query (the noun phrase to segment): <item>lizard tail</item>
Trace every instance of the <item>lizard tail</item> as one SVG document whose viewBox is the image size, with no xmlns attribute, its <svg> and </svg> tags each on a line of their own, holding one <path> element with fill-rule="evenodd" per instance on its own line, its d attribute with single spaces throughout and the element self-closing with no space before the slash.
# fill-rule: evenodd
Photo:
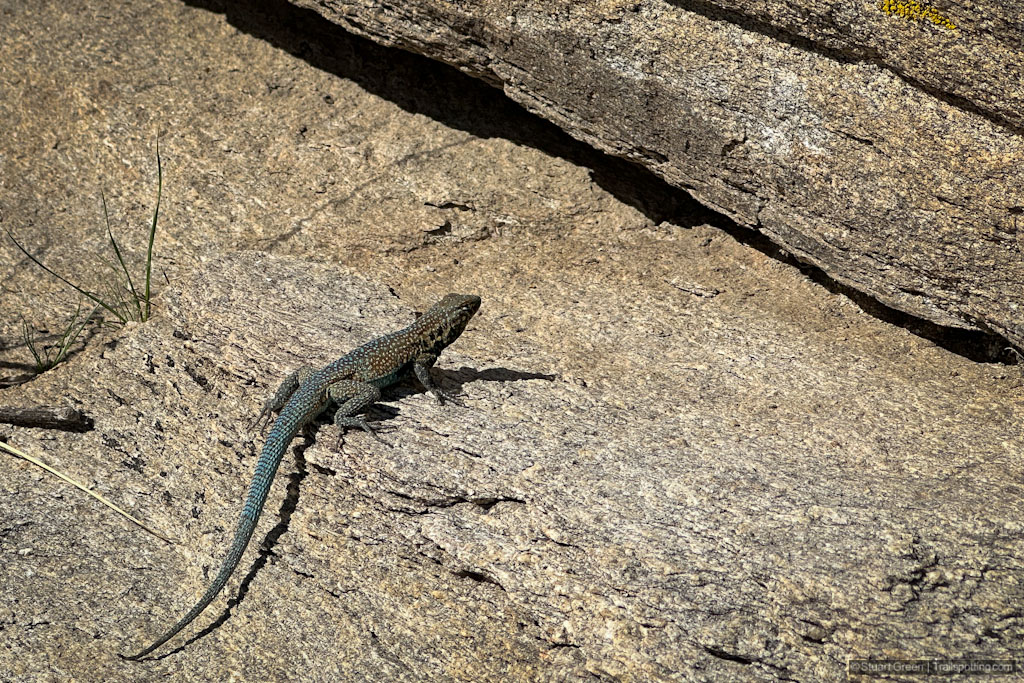
<svg viewBox="0 0 1024 683">
<path fill-rule="evenodd" d="M 247 518 L 244 514 L 239 522 L 237 530 L 229 552 L 224 561 L 216 577 L 199 601 L 173 626 L 157 640 L 145 649 L 135 654 L 125 657 L 136 661 L 149 654 L 176 635 L 200 614 L 213 600 L 223 588 L 239 562 L 253 534 L 256 524 L 255 520 Z"/>
<path fill-rule="evenodd" d="M 147 648 L 126 658 L 132 660 L 137 660 L 149 654 L 176 635 L 200 614 L 214 599 L 223 588 L 238 564 L 253 534 L 267 497 L 271 483 L 289 443 L 303 425 L 303 399 L 293 398 L 282 411 L 268 437 L 256 466 L 249 492 L 230 548 L 217 575 L 201 598 L 173 627 Z"/>
</svg>

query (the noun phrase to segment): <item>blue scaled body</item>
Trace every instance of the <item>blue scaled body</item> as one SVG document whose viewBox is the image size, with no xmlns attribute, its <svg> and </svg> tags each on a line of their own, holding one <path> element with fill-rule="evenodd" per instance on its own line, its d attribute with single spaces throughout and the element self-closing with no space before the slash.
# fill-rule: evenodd
<svg viewBox="0 0 1024 683">
<path fill-rule="evenodd" d="M 341 429 L 358 427 L 378 439 L 374 431 L 359 413 L 380 398 L 382 389 L 413 375 L 443 404 L 446 399 L 458 403 L 434 385 L 429 372 L 442 350 L 457 339 L 480 306 L 480 296 L 448 294 L 408 327 L 372 340 L 318 370 L 310 366 L 304 366 L 291 374 L 265 403 L 257 422 L 279 410 L 258 460 L 232 543 L 217 575 L 197 603 L 175 624 L 151 645 L 128 658 L 138 659 L 149 654 L 180 632 L 206 608 L 223 588 L 238 564 L 252 536 L 278 467 L 291 441 L 305 425 L 313 420 L 331 403 L 338 405 L 333 423 Z"/>
</svg>

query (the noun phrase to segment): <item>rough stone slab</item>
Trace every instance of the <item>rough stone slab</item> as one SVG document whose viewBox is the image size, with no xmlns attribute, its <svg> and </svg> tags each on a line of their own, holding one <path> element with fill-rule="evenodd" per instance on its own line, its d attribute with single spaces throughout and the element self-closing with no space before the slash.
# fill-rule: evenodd
<svg viewBox="0 0 1024 683">
<path fill-rule="evenodd" d="M 97 188 L 102 186 L 129 257 L 137 260 L 155 189 L 152 137 L 161 130 L 166 193 L 157 245 L 158 298 L 152 322 L 89 337 L 69 361 L 28 384 L 0 391 L 3 406 L 77 405 L 96 421 L 84 435 L 0 426 L 0 433 L 180 539 L 168 547 L 52 477 L 14 459 L 0 467 L 0 670 L 22 680 L 607 680 L 843 680 L 849 656 L 1017 655 L 1022 639 L 1022 377 L 1018 368 L 976 363 L 868 314 L 783 261 L 736 239 L 725 222 L 529 116 L 497 91 L 437 63 L 355 37 L 313 14 L 278 2 L 195 3 L 64 0 L 3 5 L 0 75 L 0 165 L 0 219 L 63 271 L 87 279 L 104 243 Z M 437 292 L 480 291 L 486 300 L 472 327 L 439 363 L 448 388 L 464 390 L 470 410 L 442 410 L 416 392 L 391 394 L 374 413 L 393 449 L 353 433 L 339 452 L 329 422 L 287 456 L 254 544 L 222 598 L 194 625 L 198 640 L 140 668 L 115 657 L 168 624 L 202 589 L 234 524 L 260 439 L 247 428 L 264 396 L 297 362 L 327 358 L 372 335 L 405 323 Z M 0 370 L 24 358 L 18 318 L 63 314 L 61 286 L 24 264 L 11 244 L 0 239 Z M 245 594 L 222 623 L 227 601 Z M 275 537 L 263 561 L 256 545 Z"/>
<path fill-rule="evenodd" d="M 831 4 L 782 2 L 669 3 L 661 0 L 561 3 L 524 0 L 493 2 L 295 0 L 358 34 L 439 59 L 501 87 L 513 99 L 602 150 L 637 161 L 743 225 L 759 229 L 800 258 L 820 266 L 833 277 L 896 308 L 940 324 L 990 330 L 1024 345 L 1024 164 L 1021 3 L 950 3 L 938 14 L 955 18 L 956 30 L 886 10 L 874 3 Z"/>
<path fill-rule="evenodd" d="M 1008 656 L 1024 631 L 1017 606 L 1024 597 L 1020 447 L 1019 402 L 993 410 L 987 394 L 969 394 L 982 377 L 969 369 L 953 383 L 932 369 L 902 378 L 887 365 L 859 361 L 844 351 L 809 357 L 800 339 L 781 335 L 759 354 L 724 343 L 720 303 L 695 303 L 710 326 L 694 325 L 691 311 L 671 305 L 658 311 L 615 303 L 588 324 L 589 303 L 562 311 L 568 348 L 591 337 L 594 322 L 621 340 L 616 353 L 579 375 L 552 375 L 555 350 L 522 343 L 509 359 L 463 353 L 501 335 L 501 314 L 487 298 L 480 316 L 440 365 L 448 388 L 462 388 L 469 408 L 442 407 L 414 389 L 392 393 L 375 415 L 392 448 L 354 432 L 339 451 L 333 426 L 325 425 L 289 452 L 252 545 L 228 590 L 189 633 L 214 628 L 169 657 L 136 664 L 115 656 L 151 637 L 184 611 L 205 586 L 229 539 L 261 439 L 246 426 L 278 379 L 306 359 L 322 363 L 371 336 L 400 327 L 412 317 L 386 289 L 332 267 L 248 253 L 211 260 L 161 303 L 165 314 L 3 396 L 27 402 L 61 393 L 95 419 L 95 430 L 82 435 L 19 428 L 17 439 L 181 540 L 169 547 L 20 461 L 5 467 L 0 482 L 0 576 L 8 645 L 0 654 L 0 665 L 17 676 L 37 673 L 42 652 L 50 669 L 122 680 L 184 672 L 203 679 L 580 680 L 588 676 L 649 680 L 735 676 L 756 680 L 841 678 L 847 658 L 885 653 Z M 640 332 L 660 323 L 675 331 L 663 337 Z"/>
</svg>

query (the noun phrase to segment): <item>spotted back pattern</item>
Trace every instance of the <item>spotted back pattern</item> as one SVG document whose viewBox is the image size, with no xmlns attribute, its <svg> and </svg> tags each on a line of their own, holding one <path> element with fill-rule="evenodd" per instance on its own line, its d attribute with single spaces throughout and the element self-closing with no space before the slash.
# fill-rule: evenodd
<svg viewBox="0 0 1024 683">
<path fill-rule="evenodd" d="M 364 420 L 349 417 L 366 407 L 379 397 L 379 390 L 403 379 L 413 373 L 440 399 L 442 393 L 432 385 L 427 372 L 441 351 L 457 339 L 480 307 L 481 299 L 477 295 L 447 294 L 407 328 L 374 339 L 316 371 L 294 372 L 263 409 L 281 408 L 259 457 L 232 543 L 217 575 L 201 598 L 180 620 L 151 645 L 128 658 L 137 659 L 146 656 L 181 631 L 208 606 L 224 586 L 238 564 L 250 540 L 265 503 L 271 484 L 288 445 L 304 425 L 316 418 L 339 395 L 347 399 L 339 408 L 334 423 L 346 426 L 359 426 L 373 433 Z"/>
</svg>

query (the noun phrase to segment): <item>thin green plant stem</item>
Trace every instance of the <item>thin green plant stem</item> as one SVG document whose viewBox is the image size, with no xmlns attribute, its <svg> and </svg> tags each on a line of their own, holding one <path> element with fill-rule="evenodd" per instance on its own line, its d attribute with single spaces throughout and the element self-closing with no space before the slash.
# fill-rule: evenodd
<svg viewBox="0 0 1024 683">
<path fill-rule="evenodd" d="M 129 291 L 121 277 L 118 267 L 100 255 L 94 255 L 97 260 L 110 269 L 113 274 L 111 278 L 104 281 L 103 286 L 106 291 L 112 306 L 121 311 L 123 319 L 129 319 L 131 316 L 131 311 L 132 307 L 131 298 L 124 295 Z"/>
<path fill-rule="evenodd" d="M 79 300 L 76 310 L 61 335 L 59 342 L 56 346 L 56 353 L 52 356 L 45 346 L 42 354 L 36 349 L 34 337 L 26 321 L 22 319 L 23 338 L 27 347 L 35 360 L 35 368 L 37 373 L 41 373 L 53 367 L 64 360 L 69 350 L 88 323 L 92 320 L 100 306 L 95 306 L 78 325 L 81 314 L 81 300 Z"/>
<path fill-rule="evenodd" d="M 35 345 L 33 334 L 27 322 L 22 317 L 22 333 L 23 339 L 27 347 L 34 359 L 36 373 L 38 374 L 46 369 L 48 358 L 40 354 Z"/>
<path fill-rule="evenodd" d="M 62 335 L 57 353 L 51 366 L 61 362 L 65 359 L 69 350 L 84 329 L 93 319 L 99 307 L 98 305 L 94 306 L 78 325 L 76 330 L 75 325 L 81 309 L 81 301 L 79 301 L 78 306 L 71 322 Z"/>
<path fill-rule="evenodd" d="M 107 310 L 116 317 L 123 323 L 127 323 L 129 321 L 95 294 L 76 285 L 54 271 L 47 266 L 24 248 L 14 237 L 10 230 L 5 228 L 7 235 L 18 248 L 24 254 L 37 265 L 50 274 L 74 289 L 81 294 Z"/>
<path fill-rule="evenodd" d="M 145 286 L 142 296 L 136 289 L 119 245 L 113 235 L 105 194 L 101 189 L 101 201 L 108 238 L 115 254 L 119 267 L 100 258 L 114 273 L 118 285 L 122 287 L 129 296 L 123 295 L 108 282 L 106 283 L 113 296 L 110 301 L 103 300 L 99 293 L 87 290 L 77 285 L 53 270 L 32 254 L 16 240 L 9 229 L 5 228 L 7 235 L 22 253 L 42 269 L 109 312 L 123 325 L 133 319 L 143 322 L 148 320 L 152 312 L 151 290 L 152 264 L 156 233 L 162 197 L 162 160 L 160 156 L 159 138 L 156 143 L 158 182 L 156 203 L 150 226 L 145 269 Z"/>
<path fill-rule="evenodd" d="M 151 283 L 151 270 L 154 244 L 162 193 L 162 165 L 159 147 L 159 138 L 156 139 L 156 150 L 158 178 L 158 190 L 156 204 L 151 224 L 146 261 L 146 271 L 144 301 L 146 307 L 144 321 L 149 319 L 151 312 L 150 283 Z"/>
<path fill-rule="evenodd" d="M 101 202 L 104 214 L 105 223 L 109 239 L 127 283 L 127 288 L 135 302 L 139 321 L 144 320 L 138 294 L 135 289 L 128 269 L 125 263 L 118 244 L 112 233 L 108 210 L 104 193 L 101 189 Z"/>
<path fill-rule="evenodd" d="M 22 318 L 22 331 L 25 344 L 34 359 L 36 373 L 41 373 L 53 367 L 64 360 L 71 346 L 81 333 L 84 328 L 90 321 L 98 308 L 94 307 L 81 323 L 76 326 L 81 315 L 81 300 L 79 300 L 75 311 L 63 331 L 57 344 L 51 347 L 43 346 L 42 354 L 37 350 L 34 335 L 27 322 Z M 51 355 L 50 349 L 56 348 L 56 353 Z"/>
</svg>

